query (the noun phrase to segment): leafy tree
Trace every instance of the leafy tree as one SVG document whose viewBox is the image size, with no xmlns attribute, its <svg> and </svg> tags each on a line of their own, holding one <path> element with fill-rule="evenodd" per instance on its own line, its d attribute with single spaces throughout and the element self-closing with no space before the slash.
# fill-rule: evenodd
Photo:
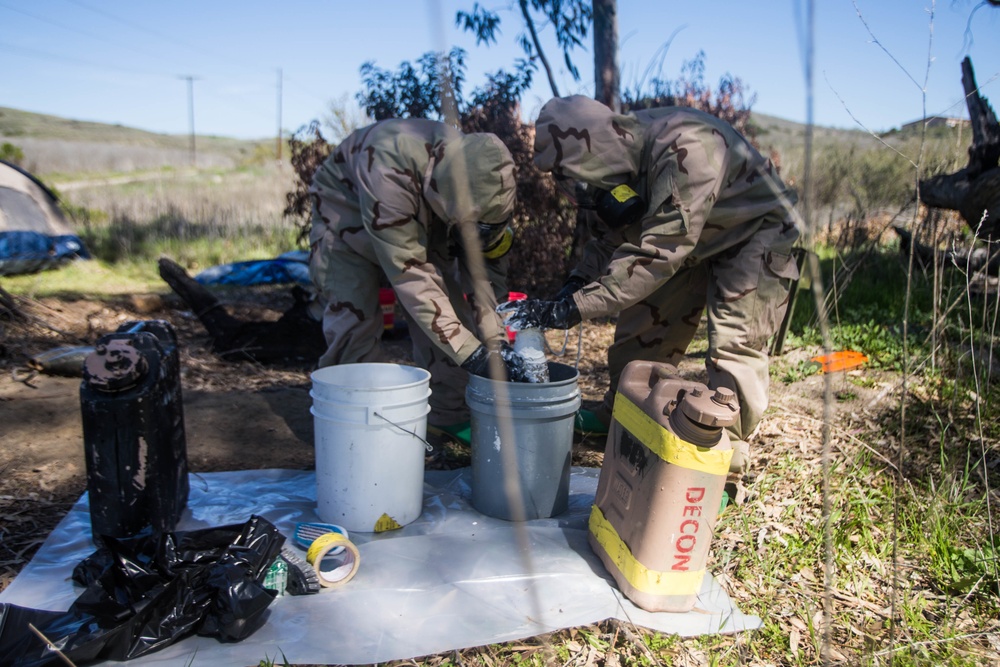
<svg viewBox="0 0 1000 667">
<path fill-rule="evenodd" d="M 315 120 L 307 126 L 300 128 L 289 138 L 290 163 L 297 176 L 293 191 L 286 193 L 286 205 L 283 215 L 294 219 L 298 228 L 298 243 L 308 242 L 310 231 L 312 201 L 308 193 L 315 172 L 332 151 L 335 144 L 329 143 L 322 135 L 319 121 Z"/>
<path fill-rule="evenodd" d="M 456 108 L 462 99 L 462 89 L 465 78 L 465 50 L 456 47 L 446 54 L 428 52 L 421 56 L 414 65 L 407 61 L 402 62 L 397 71 L 393 72 L 379 68 L 371 60 L 361 66 L 361 76 L 365 91 L 357 95 L 358 101 L 371 117 L 377 120 L 389 118 L 440 118 L 446 116 L 445 111 Z"/>
<path fill-rule="evenodd" d="M 405 61 L 394 71 L 379 68 L 371 60 L 361 67 L 364 89 L 356 98 L 371 118 L 428 118 L 455 123 L 465 131 L 493 131 L 510 149 L 516 165 L 518 201 L 513 224 L 518 237 L 511 255 L 511 287 L 521 291 L 551 294 L 563 282 L 569 259 L 586 239 L 574 232 L 576 226 L 572 208 L 559 195 L 550 176 L 537 171 L 533 162 L 533 127 L 520 121 L 520 101 L 541 62 L 555 96 L 559 95 L 550 66 L 538 39 L 537 20 L 543 20 L 553 27 L 569 71 L 579 81 L 579 74 L 570 53 L 586 37 L 593 17 L 591 5 L 583 0 L 518 0 L 526 31 L 517 36 L 526 58 L 517 60 L 511 70 L 499 70 L 487 76 L 486 84 L 465 95 L 466 70 L 464 49 L 454 48 L 449 53 L 426 53 L 413 63 Z M 723 118 L 752 139 L 753 129 L 748 123 L 753 96 L 747 97 L 742 81 L 727 74 L 714 92 L 704 84 L 704 53 L 699 53 L 694 60 L 684 64 L 679 80 L 653 78 L 648 88 L 629 90 L 624 97 L 624 110 L 667 105 L 693 106 Z M 300 178 L 295 192 L 289 193 L 286 213 L 304 220 L 303 235 L 307 235 L 309 210 L 308 187 L 315 170 L 331 150 L 315 122 L 291 138 L 292 161 Z M 471 12 L 458 11 L 455 22 L 477 36 L 477 44 L 495 44 L 502 23 L 498 14 L 475 3 Z M 602 12 L 615 7 L 615 0 L 601 0 Z M 603 30 L 617 30 L 605 14 Z"/>
<path fill-rule="evenodd" d="M 531 83 L 534 69 L 527 60 L 518 60 L 510 71 L 500 70 L 488 75 L 484 85 L 475 89 L 466 97 L 463 93 L 465 71 L 464 50 L 454 49 L 448 54 L 425 53 L 416 63 L 404 62 L 394 71 L 381 69 L 371 62 L 362 67 L 363 91 L 356 97 L 368 115 L 377 120 L 399 117 L 450 120 L 452 110 L 460 128 L 466 132 L 493 132 L 510 150 L 515 163 L 518 198 L 513 220 L 516 238 L 511 254 L 510 286 L 514 290 L 539 293 L 555 291 L 564 279 L 574 218 L 566 202 L 560 198 L 552 180 L 537 170 L 533 162 L 533 127 L 521 121 L 519 101 Z M 287 194 L 286 216 L 296 218 L 300 226 L 300 239 L 308 238 L 311 204 L 308 189 L 314 173 L 334 147 L 323 136 L 318 120 L 294 133 L 289 142 L 292 165 L 298 177 L 295 190 Z M 442 90 L 451 91 L 443 102 L 438 92 Z"/>
<path fill-rule="evenodd" d="M 541 296 L 551 295 L 562 285 L 567 271 L 575 223 L 574 211 L 559 193 L 552 178 L 538 170 L 533 161 L 534 127 L 521 121 L 518 99 L 531 82 L 523 77 L 530 74 L 530 69 L 517 74 L 499 72 L 491 76 L 487 85 L 473 94 L 472 102 L 462 115 L 462 129 L 466 132 L 492 132 L 500 138 L 511 152 L 516 167 L 517 201 L 512 223 L 516 236 L 510 259 L 509 281 L 511 289 Z"/>
<path fill-rule="evenodd" d="M 579 72 L 571 57 L 571 52 L 577 47 L 582 47 L 582 39 L 586 38 L 593 16 L 591 5 L 583 0 L 518 0 L 518 5 L 526 31 L 518 34 L 517 40 L 532 67 L 539 61 L 545 70 L 553 95 L 560 96 L 551 65 L 541 45 L 537 25 L 539 19 L 553 26 L 557 43 L 562 51 L 566 66 L 575 81 L 580 81 Z M 489 45 L 497 42 L 497 35 L 501 26 L 501 18 L 496 12 L 484 8 L 476 2 L 471 12 L 459 11 L 456 15 L 456 25 L 476 35 L 476 43 Z"/>
</svg>

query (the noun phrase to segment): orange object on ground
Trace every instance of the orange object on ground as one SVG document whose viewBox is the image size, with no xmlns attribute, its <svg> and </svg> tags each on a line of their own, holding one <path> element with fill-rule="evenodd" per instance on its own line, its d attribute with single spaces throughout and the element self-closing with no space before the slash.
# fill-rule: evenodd
<svg viewBox="0 0 1000 667">
<path fill-rule="evenodd" d="M 867 356 L 862 353 L 848 350 L 834 352 L 826 355 L 814 357 L 810 360 L 819 364 L 821 372 L 826 373 L 849 370 L 860 366 L 868 361 Z"/>
</svg>

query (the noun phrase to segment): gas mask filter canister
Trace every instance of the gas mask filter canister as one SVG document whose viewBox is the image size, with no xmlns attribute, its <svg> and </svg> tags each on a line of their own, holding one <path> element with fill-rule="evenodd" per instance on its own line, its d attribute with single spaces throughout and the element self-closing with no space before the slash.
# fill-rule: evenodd
<svg viewBox="0 0 1000 667">
<path fill-rule="evenodd" d="M 478 222 L 475 227 L 481 249 L 484 257 L 491 260 L 499 259 L 507 254 L 512 249 L 514 233 L 508 222 L 493 224 Z M 456 224 L 449 232 L 451 241 L 458 252 L 462 252 L 462 243 L 460 230 Z"/>
<path fill-rule="evenodd" d="M 489 225 L 485 223 L 478 223 L 479 236 L 483 247 L 483 254 L 486 259 L 497 259 L 507 254 L 511 249 L 513 242 L 513 231 L 508 223 L 504 223 L 500 225 Z"/>
<path fill-rule="evenodd" d="M 630 186 L 622 184 L 609 191 L 601 190 L 596 193 L 594 198 L 595 210 L 600 219 L 611 228 L 618 228 L 628 226 L 639 221 L 647 209 L 647 204 Z"/>
</svg>

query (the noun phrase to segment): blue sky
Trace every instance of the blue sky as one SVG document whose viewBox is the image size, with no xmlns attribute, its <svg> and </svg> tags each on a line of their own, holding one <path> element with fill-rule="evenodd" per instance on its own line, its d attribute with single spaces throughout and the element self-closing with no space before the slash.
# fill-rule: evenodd
<svg viewBox="0 0 1000 667">
<path fill-rule="evenodd" d="M 471 37 L 454 26 L 456 9 L 471 9 L 473 0 L 280 0 L 171 0 L 0 0 L 0 106 L 176 134 L 189 132 L 187 76 L 193 77 L 194 125 L 197 133 L 249 138 L 275 137 L 279 123 L 286 133 L 325 115 L 332 102 L 351 105 L 361 86 L 359 68 L 366 60 L 393 71 L 404 60 L 414 61 L 425 52 L 459 46 L 468 50 L 468 88 L 481 83 L 485 72 L 509 66 L 520 53 L 514 41 L 521 28 L 515 2 L 479 1 L 504 18 L 499 45 L 477 48 Z M 960 61 L 970 55 L 983 93 L 997 109 L 1000 103 L 1000 10 L 978 0 L 816 0 L 813 119 L 816 125 L 887 130 L 926 115 L 966 115 L 960 79 Z M 707 82 L 714 86 L 725 72 L 740 78 L 757 97 L 753 110 L 801 122 L 806 120 L 804 0 L 618 0 L 622 86 L 635 86 L 651 68 L 676 79 L 682 64 L 704 50 Z M 548 29 L 544 46 L 557 67 L 560 92 L 593 95 L 592 43 L 574 53 L 582 80 L 575 83 L 565 70 Z M 523 104 L 529 121 L 552 93 L 541 71 Z"/>
</svg>

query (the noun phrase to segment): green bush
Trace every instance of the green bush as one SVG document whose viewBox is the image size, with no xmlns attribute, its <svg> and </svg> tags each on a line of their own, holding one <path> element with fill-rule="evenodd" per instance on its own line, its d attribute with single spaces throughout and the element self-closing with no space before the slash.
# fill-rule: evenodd
<svg viewBox="0 0 1000 667">
<path fill-rule="evenodd" d="M 17 146 L 8 142 L 0 143 L 0 160 L 19 165 L 23 162 L 25 156 L 23 150 Z"/>
</svg>

